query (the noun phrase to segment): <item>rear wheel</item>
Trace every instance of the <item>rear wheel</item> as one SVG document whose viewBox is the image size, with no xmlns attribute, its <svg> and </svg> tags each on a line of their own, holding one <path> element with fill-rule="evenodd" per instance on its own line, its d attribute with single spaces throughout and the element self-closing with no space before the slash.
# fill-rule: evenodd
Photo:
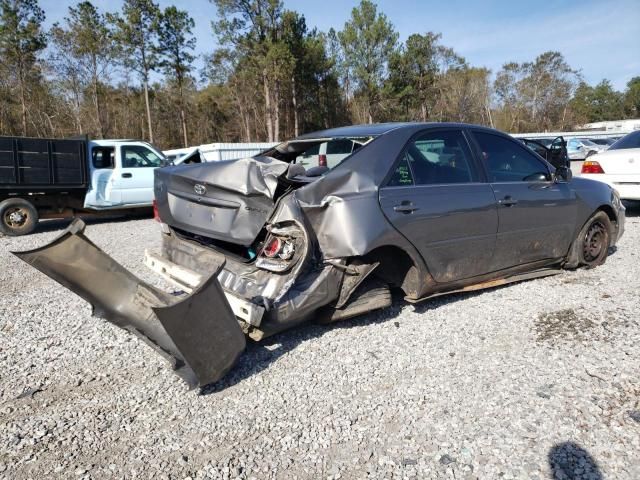
<svg viewBox="0 0 640 480">
<path fill-rule="evenodd" d="M 579 265 L 587 268 L 591 268 L 603 264 L 606 260 L 610 244 L 611 234 L 611 221 L 605 212 L 598 212 L 589 219 L 580 232 L 576 240 L 576 249 Z"/>
<path fill-rule="evenodd" d="M 30 202 L 23 199 L 16 198 L 14 199 L 8 199 L 0 203 L 0 232 L 10 236 L 17 236 L 29 234 L 34 230 L 38 222 L 38 213 L 36 209 Z"/>
</svg>

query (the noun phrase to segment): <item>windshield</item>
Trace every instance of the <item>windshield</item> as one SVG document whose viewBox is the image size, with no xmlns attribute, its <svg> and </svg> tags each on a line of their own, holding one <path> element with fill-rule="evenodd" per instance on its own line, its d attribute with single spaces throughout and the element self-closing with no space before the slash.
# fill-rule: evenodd
<svg viewBox="0 0 640 480">
<path fill-rule="evenodd" d="M 615 142 L 608 150 L 626 149 L 635 148 L 640 148 L 640 131 L 636 131 L 629 134 Z"/>
</svg>

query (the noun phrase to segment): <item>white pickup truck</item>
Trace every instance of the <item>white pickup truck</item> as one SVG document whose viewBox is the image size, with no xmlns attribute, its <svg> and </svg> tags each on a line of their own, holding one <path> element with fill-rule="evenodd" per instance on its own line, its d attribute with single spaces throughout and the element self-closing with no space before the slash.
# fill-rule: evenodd
<svg viewBox="0 0 640 480">
<path fill-rule="evenodd" d="M 92 215 L 108 213 L 133 213 L 152 206 L 153 198 L 154 170 L 167 164 L 167 159 L 158 149 L 146 142 L 135 140 L 103 140 L 51 139 L 16 137 L 0 137 L 0 232 L 9 235 L 23 235 L 32 232 L 41 218 L 60 218 L 73 216 L 77 214 Z"/>
</svg>

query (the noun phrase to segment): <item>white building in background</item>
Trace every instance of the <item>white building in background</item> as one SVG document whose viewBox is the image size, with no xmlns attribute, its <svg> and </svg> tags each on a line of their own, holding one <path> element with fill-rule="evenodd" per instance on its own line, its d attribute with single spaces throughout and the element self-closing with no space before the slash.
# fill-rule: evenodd
<svg viewBox="0 0 640 480">
<path fill-rule="evenodd" d="M 175 161 L 198 150 L 203 161 L 216 161 L 250 157 L 259 153 L 278 144 L 276 143 L 269 143 L 257 142 L 255 143 L 217 143 L 205 144 L 198 146 L 168 150 L 163 152 L 170 160 Z"/>
<path fill-rule="evenodd" d="M 640 119 L 630 119 L 626 120 L 605 121 L 590 123 L 580 126 L 578 130 L 591 131 L 602 131 L 625 134 L 636 130 L 640 130 Z"/>
<path fill-rule="evenodd" d="M 565 139 L 576 138 L 620 138 L 627 134 L 640 129 L 640 119 L 630 119 L 626 120 L 606 121 L 590 123 L 576 127 L 575 131 L 555 132 L 537 132 L 510 134 L 514 137 L 518 138 L 541 139 L 553 139 L 562 135 Z"/>
</svg>

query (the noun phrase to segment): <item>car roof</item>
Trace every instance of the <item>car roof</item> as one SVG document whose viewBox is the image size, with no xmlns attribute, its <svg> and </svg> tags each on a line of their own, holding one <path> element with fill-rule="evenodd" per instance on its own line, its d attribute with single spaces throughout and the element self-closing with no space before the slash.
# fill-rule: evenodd
<svg viewBox="0 0 640 480">
<path fill-rule="evenodd" d="M 484 126 L 460 123 L 430 122 L 390 122 L 388 123 L 364 124 L 340 127 L 319 131 L 307 133 L 296 138 L 296 140 L 301 139 L 328 138 L 351 137 L 373 137 L 382 135 L 396 129 L 423 127 L 425 128 L 432 127 L 448 127 L 465 128 L 470 127 L 495 131 Z"/>
</svg>

